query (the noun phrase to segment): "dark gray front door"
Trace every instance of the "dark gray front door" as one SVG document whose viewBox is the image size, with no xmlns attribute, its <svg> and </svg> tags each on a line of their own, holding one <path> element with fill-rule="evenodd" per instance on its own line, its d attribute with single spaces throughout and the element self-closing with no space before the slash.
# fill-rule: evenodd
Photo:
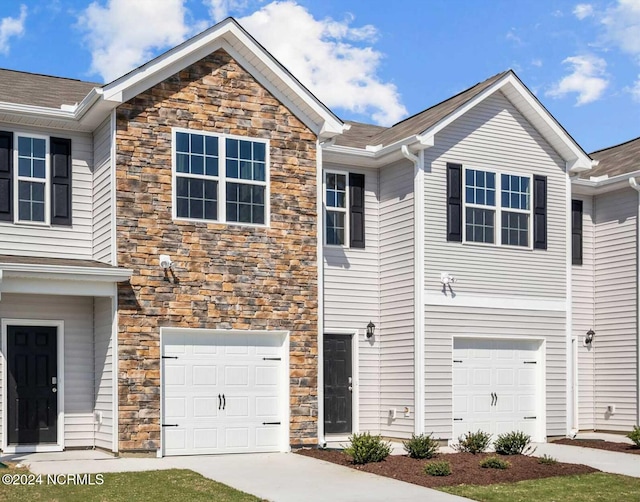
<svg viewBox="0 0 640 502">
<path fill-rule="evenodd" d="M 8 444 L 22 444 L 57 443 L 57 327 L 9 326 L 7 332 L 8 390 Z"/>
<path fill-rule="evenodd" d="M 324 421 L 325 433 L 352 433 L 352 341 L 350 336 L 325 334 L 323 351 L 324 361 L 323 367 L 324 385 Z"/>
</svg>

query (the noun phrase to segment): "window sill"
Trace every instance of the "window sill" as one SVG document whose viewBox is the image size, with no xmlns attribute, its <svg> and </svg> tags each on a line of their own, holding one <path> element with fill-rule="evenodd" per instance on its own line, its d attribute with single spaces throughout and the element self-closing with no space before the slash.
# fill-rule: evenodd
<svg viewBox="0 0 640 502">
<path fill-rule="evenodd" d="M 246 227 L 253 228 L 270 228 L 270 225 L 266 224 L 257 224 L 237 222 L 225 222 L 216 220 L 212 220 L 189 218 L 179 218 L 175 217 L 171 220 L 174 222 L 181 223 L 179 222 L 192 224 L 195 223 L 199 223 L 208 225 L 210 224 L 224 226 Z"/>
<path fill-rule="evenodd" d="M 482 243 L 467 241 L 463 241 L 462 244 L 463 246 L 476 247 L 486 248 L 503 249 L 525 251 L 532 251 L 535 249 L 531 246 L 526 247 L 522 246 L 516 246 L 497 244 L 486 243 Z"/>
</svg>

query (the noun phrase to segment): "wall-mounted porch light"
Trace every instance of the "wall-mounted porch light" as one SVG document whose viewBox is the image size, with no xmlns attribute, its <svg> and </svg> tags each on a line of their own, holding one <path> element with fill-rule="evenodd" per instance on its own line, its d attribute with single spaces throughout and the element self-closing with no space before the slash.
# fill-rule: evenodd
<svg viewBox="0 0 640 502">
<path fill-rule="evenodd" d="M 367 326 L 366 329 L 366 336 L 368 339 L 373 337 L 373 336 L 375 332 L 375 324 L 371 321 L 370 321 Z"/>
<path fill-rule="evenodd" d="M 584 341 L 585 345 L 589 345 L 592 343 L 595 333 L 592 329 L 591 329 L 587 331 Z"/>
</svg>

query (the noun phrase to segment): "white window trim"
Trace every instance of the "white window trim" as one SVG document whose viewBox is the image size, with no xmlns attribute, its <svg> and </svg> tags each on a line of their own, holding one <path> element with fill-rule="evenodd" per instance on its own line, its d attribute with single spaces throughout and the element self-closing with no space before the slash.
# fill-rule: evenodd
<svg viewBox="0 0 640 502">
<path fill-rule="evenodd" d="M 350 248 L 350 219 L 349 215 L 350 201 L 350 195 L 349 172 L 347 171 L 331 169 L 325 169 L 323 176 L 323 205 L 325 213 L 328 211 L 345 212 L 345 233 L 344 244 L 327 244 L 327 233 L 326 229 L 327 223 L 327 219 L 325 215 L 324 221 L 323 236 L 324 234 L 323 242 L 325 246 L 335 248 Z M 345 200 L 345 208 L 333 207 L 328 207 L 326 202 L 327 188 L 326 178 L 328 174 L 345 175 L 345 185 L 346 189 Z"/>
<path fill-rule="evenodd" d="M 463 166 L 462 181 L 462 244 L 483 247 L 500 247 L 512 249 L 527 250 L 533 250 L 533 174 L 521 174 L 509 171 L 501 171 L 493 169 L 469 166 Z M 466 203 L 466 173 L 468 169 L 476 171 L 481 171 L 495 174 L 495 189 L 496 193 L 494 206 L 470 203 Z M 490 210 L 495 212 L 494 229 L 494 243 L 485 243 L 468 241 L 466 237 L 466 207 Z M 506 208 L 502 208 L 502 190 L 501 175 L 506 175 L 529 178 L 529 185 L 530 189 L 529 198 L 529 210 Z M 529 214 L 528 246 L 519 246 L 502 244 L 502 212 Z"/>
<path fill-rule="evenodd" d="M 193 129 L 173 127 L 172 132 L 172 142 L 171 146 L 172 156 L 172 220 L 177 221 L 195 222 L 239 226 L 265 228 L 270 227 L 270 140 L 266 139 Z M 177 201 L 176 180 L 177 176 L 209 180 L 218 182 L 218 220 L 177 217 Z M 178 132 L 218 138 L 218 176 L 200 175 L 188 173 L 178 173 L 176 169 L 177 163 L 176 136 Z M 265 181 L 246 180 L 226 177 L 226 139 L 242 140 L 265 144 Z M 226 182 L 261 186 L 265 186 L 265 223 L 261 224 L 229 221 L 226 220 Z"/>
<path fill-rule="evenodd" d="M 13 220 L 15 224 L 31 226 L 51 226 L 51 196 L 50 161 L 51 157 L 50 148 L 50 137 L 48 136 L 19 131 L 14 131 L 13 152 L 13 192 L 14 216 Z M 23 177 L 19 176 L 19 165 L 18 142 L 20 137 L 28 138 L 41 139 L 45 140 L 45 178 Z M 19 181 L 30 182 L 37 182 L 45 185 L 44 191 L 45 207 L 45 217 L 44 221 L 19 220 Z"/>
</svg>

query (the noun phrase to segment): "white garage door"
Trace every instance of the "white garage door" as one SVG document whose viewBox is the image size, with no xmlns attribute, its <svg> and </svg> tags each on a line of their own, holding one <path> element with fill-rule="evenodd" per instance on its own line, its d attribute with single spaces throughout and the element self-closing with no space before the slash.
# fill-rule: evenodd
<svg viewBox="0 0 640 502">
<path fill-rule="evenodd" d="M 162 332 L 163 390 L 162 423 L 163 438 L 162 443 L 164 455 L 182 455 L 251 452 L 285 451 L 288 441 L 288 425 L 286 415 L 288 396 L 285 354 L 285 338 L 284 334 L 225 333 L 196 330 L 186 330 L 179 332 Z"/>
<path fill-rule="evenodd" d="M 540 410 L 541 366 L 539 343 L 531 341 L 507 341 L 468 339 L 455 339 L 453 353 L 454 441 L 464 432 L 482 430 L 492 434 L 494 439 L 499 434 L 519 430 L 529 434 L 535 440 L 542 441 L 539 425 L 542 419 Z"/>
</svg>

